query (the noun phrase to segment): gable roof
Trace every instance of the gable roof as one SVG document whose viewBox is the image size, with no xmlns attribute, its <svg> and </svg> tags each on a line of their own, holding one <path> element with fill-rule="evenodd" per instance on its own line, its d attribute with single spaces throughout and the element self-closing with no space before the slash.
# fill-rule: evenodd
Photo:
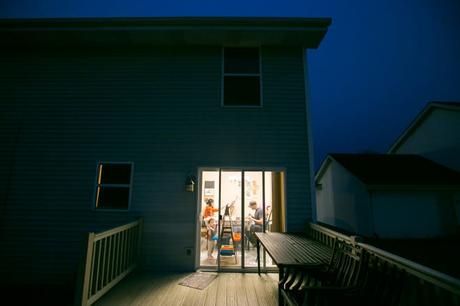
<svg viewBox="0 0 460 306">
<path fill-rule="evenodd" d="M 460 102 L 450 102 L 434 101 L 428 103 L 404 131 L 398 138 L 390 148 L 388 153 L 395 153 L 398 148 L 409 138 L 412 134 L 423 122 L 433 111 L 435 109 L 445 109 L 449 110 L 460 111 Z"/>
<path fill-rule="evenodd" d="M 0 20 L 0 45 L 23 45 L 50 44 L 69 45 L 79 43 L 106 45 L 111 44 L 129 45 L 144 44 L 218 44 L 241 45 L 254 44 L 277 45 L 298 45 L 308 48 L 317 48 L 326 33 L 331 22 L 331 18 L 287 18 L 253 17 L 164 17 L 160 18 L 78 18 L 56 19 L 8 19 Z"/>
<path fill-rule="evenodd" d="M 374 154 L 330 154 L 330 158 L 339 163 L 366 185 L 409 185 L 414 186 L 418 185 L 427 186 L 460 185 L 460 173 L 450 169 L 418 155 L 406 155 Z"/>
</svg>

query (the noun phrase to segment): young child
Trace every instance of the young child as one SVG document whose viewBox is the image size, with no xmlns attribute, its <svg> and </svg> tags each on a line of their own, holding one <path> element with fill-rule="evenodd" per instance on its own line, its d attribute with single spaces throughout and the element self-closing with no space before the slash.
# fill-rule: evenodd
<svg viewBox="0 0 460 306">
<path fill-rule="evenodd" d="M 212 217 L 215 213 L 216 212 L 220 210 L 216 208 L 214 208 L 213 203 L 214 203 L 213 199 L 209 199 L 207 200 L 206 201 L 206 207 L 204 211 L 203 216 L 204 220 L 207 220 Z"/>
<path fill-rule="evenodd" d="M 207 231 L 208 246 L 207 250 L 208 254 L 208 259 L 215 259 L 212 255 L 218 238 L 216 224 L 216 220 L 212 217 L 208 220 Z"/>
</svg>

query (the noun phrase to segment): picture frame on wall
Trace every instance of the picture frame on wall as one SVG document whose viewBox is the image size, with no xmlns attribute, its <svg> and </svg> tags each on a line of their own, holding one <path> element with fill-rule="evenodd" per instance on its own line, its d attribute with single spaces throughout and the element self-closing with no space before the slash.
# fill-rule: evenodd
<svg viewBox="0 0 460 306">
<path fill-rule="evenodd" d="M 204 184 L 204 195 L 206 196 L 210 196 L 214 195 L 215 187 L 215 182 L 213 181 L 205 181 Z"/>
</svg>

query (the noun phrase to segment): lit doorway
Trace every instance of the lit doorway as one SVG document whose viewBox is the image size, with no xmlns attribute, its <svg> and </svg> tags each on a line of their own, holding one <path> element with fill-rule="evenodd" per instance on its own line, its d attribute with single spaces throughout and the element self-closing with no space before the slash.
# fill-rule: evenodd
<svg viewBox="0 0 460 306">
<path fill-rule="evenodd" d="M 199 233 L 199 262 L 198 266 L 205 270 L 254 270 L 257 266 L 257 257 L 255 232 L 285 232 L 285 179 L 283 171 L 253 169 L 236 169 L 218 168 L 216 169 L 200 169 L 199 194 L 199 219 L 198 223 Z M 263 269 L 270 270 L 276 267 L 267 253 L 263 250 L 260 261 Z"/>
</svg>

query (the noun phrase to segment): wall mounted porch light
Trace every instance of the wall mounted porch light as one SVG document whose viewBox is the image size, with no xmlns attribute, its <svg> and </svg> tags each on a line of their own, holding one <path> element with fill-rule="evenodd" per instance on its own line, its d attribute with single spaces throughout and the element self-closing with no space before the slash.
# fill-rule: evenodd
<svg viewBox="0 0 460 306">
<path fill-rule="evenodd" d="M 185 185 L 185 191 L 190 192 L 194 192 L 195 182 L 195 177 L 193 175 L 189 175 L 186 180 Z"/>
</svg>

